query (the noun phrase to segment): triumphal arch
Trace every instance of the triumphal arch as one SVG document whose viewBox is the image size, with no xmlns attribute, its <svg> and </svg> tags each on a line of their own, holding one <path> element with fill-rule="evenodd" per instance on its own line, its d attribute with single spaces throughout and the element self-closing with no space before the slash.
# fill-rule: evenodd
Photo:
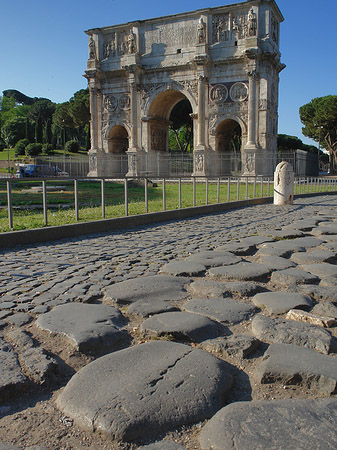
<svg viewBox="0 0 337 450">
<path fill-rule="evenodd" d="M 279 41 L 279 26 L 283 18 L 274 0 L 255 0 L 213 8 L 209 8 L 163 17 L 88 30 L 89 44 L 89 57 L 85 74 L 89 84 L 91 115 L 91 148 L 89 152 L 91 176 L 133 176 L 170 175 L 167 156 L 169 149 L 168 133 L 174 111 L 179 114 L 183 110 L 191 122 L 193 130 L 193 176 L 218 176 L 224 173 L 220 157 L 232 152 L 232 138 L 234 131 L 240 140 L 239 150 L 242 163 L 241 170 L 245 175 L 271 174 L 275 166 L 277 146 L 278 98 L 279 73 L 285 66 L 280 62 Z"/>
</svg>

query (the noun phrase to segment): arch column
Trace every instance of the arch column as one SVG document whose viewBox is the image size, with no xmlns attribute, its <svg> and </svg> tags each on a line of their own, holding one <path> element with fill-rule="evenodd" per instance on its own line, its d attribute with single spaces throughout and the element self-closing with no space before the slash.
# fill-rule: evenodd
<svg viewBox="0 0 337 450">
<path fill-rule="evenodd" d="M 193 176 L 204 176 L 208 174 L 208 164 L 206 152 L 205 131 L 205 106 L 207 79 L 204 75 L 198 75 L 198 109 L 197 116 L 192 117 L 197 120 L 197 144 L 194 149 L 193 156 Z"/>
<path fill-rule="evenodd" d="M 88 152 L 89 158 L 89 171 L 88 176 L 94 176 L 94 177 L 98 175 L 98 164 L 99 166 L 98 157 L 99 150 L 98 135 L 98 101 L 99 91 L 95 84 L 95 79 L 92 77 L 88 77 L 89 83 L 90 109 L 91 120 L 90 121 L 90 131 L 91 147 Z"/>
<path fill-rule="evenodd" d="M 130 120 L 131 124 L 130 129 L 130 134 L 129 147 L 126 153 L 128 157 L 128 171 L 126 176 L 135 177 L 142 175 L 142 155 L 139 149 L 138 140 L 139 133 L 138 132 L 138 127 L 140 127 L 140 120 L 138 120 L 138 100 L 136 80 L 134 74 L 130 73 L 129 77 L 130 95 L 131 110 L 130 115 Z"/>
<path fill-rule="evenodd" d="M 258 146 L 257 142 L 258 140 L 258 81 L 258 75 L 255 69 L 248 72 L 249 87 L 248 108 L 248 139 L 246 144 L 242 155 L 243 175 L 256 175 L 257 154 Z"/>
</svg>

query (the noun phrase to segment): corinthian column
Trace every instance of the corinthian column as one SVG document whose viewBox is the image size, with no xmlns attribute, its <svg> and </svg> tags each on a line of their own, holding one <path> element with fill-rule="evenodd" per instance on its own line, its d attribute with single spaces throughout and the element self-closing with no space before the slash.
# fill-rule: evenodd
<svg viewBox="0 0 337 450">
<path fill-rule="evenodd" d="M 96 152 L 98 147 L 98 133 L 97 112 L 97 88 L 95 87 L 89 87 L 90 101 L 90 114 L 91 116 L 90 125 L 91 147 L 90 152 Z"/>
<path fill-rule="evenodd" d="M 137 93 L 136 84 L 134 80 L 132 80 L 130 84 L 131 106 L 131 131 L 129 148 L 135 150 L 138 148 L 138 144 L 137 139 L 138 135 L 137 130 L 138 125 L 137 120 L 138 116 L 137 111 Z"/>
<path fill-rule="evenodd" d="M 204 149 L 205 147 L 205 84 L 206 78 L 203 76 L 199 76 L 198 81 L 198 131 L 197 148 L 200 149 Z"/>
<path fill-rule="evenodd" d="M 249 87 L 248 110 L 248 138 L 247 147 L 256 147 L 256 120 L 257 116 L 256 105 L 256 73 L 257 72 L 253 71 L 248 73 L 249 81 Z"/>
</svg>

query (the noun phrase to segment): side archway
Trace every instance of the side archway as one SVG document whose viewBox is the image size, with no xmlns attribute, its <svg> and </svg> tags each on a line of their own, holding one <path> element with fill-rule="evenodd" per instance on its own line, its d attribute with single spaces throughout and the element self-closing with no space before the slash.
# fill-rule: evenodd
<svg viewBox="0 0 337 450">
<path fill-rule="evenodd" d="M 216 157 L 219 161 L 218 165 L 221 175 L 236 174 L 241 172 L 242 162 L 242 130 L 240 125 L 235 119 L 225 119 L 220 122 L 216 128 L 215 137 L 215 145 Z"/>
<path fill-rule="evenodd" d="M 114 125 L 110 130 L 108 136 L 108 153 L 113 154 L 120 154 L 124 153 L 128 150 L 129 142 L 129 138 L 127 130 L 123 126 L 119 125 Z"/>
</svg>

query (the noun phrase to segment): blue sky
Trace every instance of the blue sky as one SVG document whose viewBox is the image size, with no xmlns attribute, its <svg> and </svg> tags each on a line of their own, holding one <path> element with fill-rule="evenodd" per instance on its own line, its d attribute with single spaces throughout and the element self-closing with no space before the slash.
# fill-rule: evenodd
<svg viewBox="0 0 337 450">
<path fill-rule="evenodd" d="M 86 79 L 82 76 L 86 68 L 87 52 L 87 36 L 83 33 L 87 29 L 182 12 L 234 3 L 236 1 L 188 0 L 180 1 L 126 0 L 1 0 L 1 38 L 0 92 L 6 89 L 16 89 L 29 96 L 46 97 L 57 103 L 66 101 L 78 90 L 86 87 Z M 278 0 L 277 3 L 285 19 L 281 26 L 281 46 L 282 60 L 287 66 L 280 75 L 279 118 L 279 132 L 297 136 L 307 143 L 311 142 L 302 135 L 298 111 L 299 107 L 316 97 L 336 94 L 337 67 L 336 49 L 337 39 L 336 25 L 337 13 L 337 0 L 332 0 Z"/>
</svg>

